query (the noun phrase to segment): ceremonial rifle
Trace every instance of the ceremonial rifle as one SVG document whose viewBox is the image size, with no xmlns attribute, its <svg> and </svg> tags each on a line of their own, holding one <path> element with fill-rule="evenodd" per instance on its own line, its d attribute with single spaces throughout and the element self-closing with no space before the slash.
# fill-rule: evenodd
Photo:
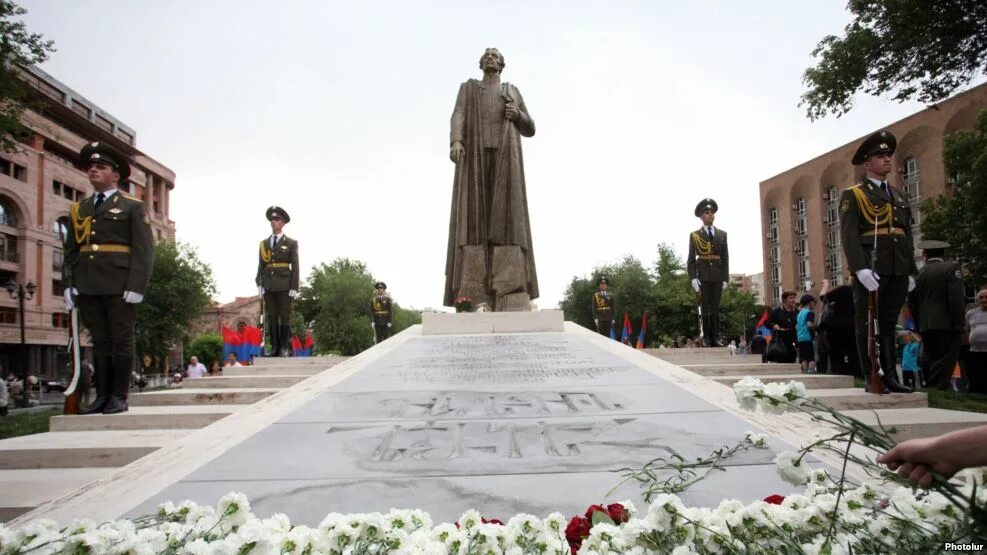
<svg viewBox="0 0 987 555">
<path fill-rule="evenodd" d="M 267 329 L 266 304 L 263 293 L 260 298 L 262 312 L 261 313 L 261 329 L 262 333 L 261 342 L 262 340 L 260 356 L 269 356 L 267 349 Z"/>
<path fill-rule="evenodd" d="M 63 393 L 66 398 L 64 404 L 63 413 L 67 415 L 73 415 L 78 414 L 81 402 L 81 392 L 79 388 L 80 382 L 84 369 L 82 368 L 79 335 L 79 327 L 78 308 L 74 306 L 70 312 L 70 334 L 68 347 L 72 355 L 72 362 L 73 372 L 69 385 Z"/>
<path fill-rule="evenodd" d="M 880 359 L 878 349 L 879 322 L 878 317 L 878 291 L 868 291 L 867 340 L 868 356 L 871 368 L 869 393 L 881 394 L 883 390 L 883 384 L 880 379 L 884 372 L 880 365 Z M 874 238 L 873 249 L 871 253 L 871 272 L 876 276 L 876 264 L 878 240 L 878 218 L 875 217 Z"/>
<path fill-rule="evenodd" d="M 701 341 L 704 339 L 703 326 L 703 320 L 701 304 L 701 294 L 698 290 L 695 294 L 696 298 L 698 318 L 699 338 Z"/>
</svg>

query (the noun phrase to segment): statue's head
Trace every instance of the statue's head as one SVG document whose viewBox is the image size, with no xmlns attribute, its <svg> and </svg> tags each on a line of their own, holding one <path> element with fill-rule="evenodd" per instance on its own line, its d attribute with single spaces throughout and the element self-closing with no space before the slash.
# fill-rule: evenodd
<svg viewBox="0 0 987 555">
<path fill-rule="evenodd" d="M 479 65 L 480 69 L 486 71 L 487 65 L 488 63 L 495 64 L 498 73 L 502 72 L 506 65 L 504 57 L 496 48 L 487 48 L 479 60 Z"/>
</svg>

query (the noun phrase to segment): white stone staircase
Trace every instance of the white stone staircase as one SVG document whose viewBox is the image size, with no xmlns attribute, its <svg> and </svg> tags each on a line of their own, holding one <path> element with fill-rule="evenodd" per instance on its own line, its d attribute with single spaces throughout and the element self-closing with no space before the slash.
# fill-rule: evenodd
<svg viewBox="0 0 987 555">
<path fill-rule="evenodd" d="M 185 380 L 183 388 L 130 393 L 128 412 L 115 415 L 55 416 L 50 419 L 50 432 L 0 440 L 0 522 L 8 521 L 48 501 L 58 498 L 191 433 L 261 400 L 293 386 L 344 361 L 348 357 L 290 357 L 286 358 L 259 358 L 256 365 L 224 369 L 224 376 Z"/>
</svg>

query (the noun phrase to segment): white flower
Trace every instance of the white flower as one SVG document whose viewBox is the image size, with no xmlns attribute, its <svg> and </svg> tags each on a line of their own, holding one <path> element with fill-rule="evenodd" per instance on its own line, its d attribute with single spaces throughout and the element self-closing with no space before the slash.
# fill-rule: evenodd
<svg viewBox="0 0 987 555">
<path fill-rule="evenodd" d="M 237 492 L 231 492 L 221 498 L 217 506 L 217 512 L 227 526 L 236 526 L 246 521 L 250 513 L 250 506 L 248 498 L 244 494 Z"/>
<path fill-rule="evenodd" d="M 733 387 L 737 401 L 741 408 L 752 411 L 756 409 L 758 396 L 763 393 L 764 385 L 759 379 L 747 376 L 735 383 Z"/>
<path fill-rule="evenodd" d="M 765 449 L 769 447 L 767 435 L 760 433 L 756 433 L 752 431 L 747 431 L 745 434 L 745 440 L 753 446 L 757 448 Z"/>
<path fill-rule="evenodd" d="M 810 476 L 808 467 L 803 460 L 799 460 L 801 454 L 789 451 L 777 455 L 774 461 L 777 466 L 778 472 L 782 479 L 789 483 L 796 485 L 805 485 Z"/>
</svg>

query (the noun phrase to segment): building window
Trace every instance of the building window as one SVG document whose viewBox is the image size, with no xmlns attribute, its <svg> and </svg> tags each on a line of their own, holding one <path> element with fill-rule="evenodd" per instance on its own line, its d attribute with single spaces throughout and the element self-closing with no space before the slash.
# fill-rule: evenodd
<svg viewBox="0 0 987 555">
<path fill-rule="evenodd" d="M 0 324 L 18 324 L 17 313 L 17 309 L 10 307 L 0 307 Z"/>
<path fill-rule="evenodd" d="M 797 216 L 804 216 L 806 213 L 806 204 L 804 198 L 800 197 L 796 201 L 793 207 Z"/>
<path fill-rule="evenodd" d="M 52 270 L 56 272 L 62 272 L 63 268 L 64 258 L 64 254 L 62 249 L 58 248 L 54 248 L 52 252 Z"/>
<path fill-rule="evenodd" d="M 777 208 L 771 208 L 769 211 L 769 225 L 778 225 L 778 212 Z"/>
<path fill-rule="evenodd" d="M 56 219 L 53 223 L 53 231 L 57 239 L 64 244 L 67 238 L 69 226 L 69 220 L 67 216 L 63 216 Z"/>
<path fill-rule="evenodd" d="M 4 233 L 0 233 L 0 262 L 10 262 L 14 263 L 18 262 L 17 243 L 17 237 Z"/>
<path fill-rule="evenodd" d="M 809 279 L 809 263 L 808 259 L 801 259 L 799 262 L 799 279 L 801 283 Z"/>
<path fill-rule="evenodd" d="M 51 323 L 52 321 L 52 327 L 59 328 L 69 328 L 69 314 L 65 313 L 53 313 Z"/>
<path fill-rule="evenodd" d="M 27 168 L 4 158 L 0 158 L 0 173 L 24 182 L 28 182 Z"/>
<path fill-rule="evenodd" d="M 52 295 L 56 297 L 61 297 L 64 293 L 65 288 L 62 281 L 58 280 L 52 280 Z"/>
<path fill-rule="evenodd" d="M 52 180 L 52 190 L 54 195 L 63 197 L 71 201 L 79 201 L 84 195 L 81 191 L 67 184 L 61 182 L 57 180 Z"/>
<path fill-rule="evenodd" d="M 13 203 L 8 199 L 0 196 L 0 225 L 15 227 L 17 226 L 18 220 L 16 213 L 13 209 Z"/>
</svg>

